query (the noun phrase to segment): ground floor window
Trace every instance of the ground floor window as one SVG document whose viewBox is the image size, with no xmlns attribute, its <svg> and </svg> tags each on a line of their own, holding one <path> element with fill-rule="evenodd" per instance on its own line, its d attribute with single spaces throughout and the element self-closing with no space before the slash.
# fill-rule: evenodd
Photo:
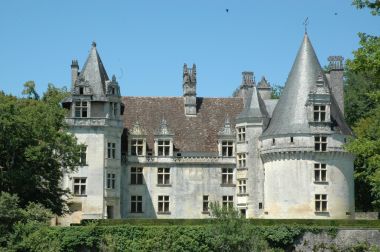
<svg viewBox="0 0 380 252">
<path fill-rule="evenodd" d="M 159 196 L 158 197 L 158 212 L 165 213 L 169 213 L 170 209 L 169 211 L 169 196 L 165 195 L 161 195 Z"/>
<path fill-rule="evenodd" d="M 131 213 L 142 213 L 142 196 L 133 195 L 132 197 L 131 195 Z"/>
<path fill-rule="evenodd" d="M 203 195 L 203 212 L 208 212 L 209 210 L 209 196 L 207 195 Z"/>
<path fill-rule="evenodd" d="M 327 194 L 316 194 L 315 197 L 315 211 L 318 212 L 327 212 Z"/>
<path fill-rule="evenodd" d="M 107 205 L 107 210 L 106 208 L 107 214 L 107 219 L 113 219 L 114 217 L 114 207 L 111 205 Z"/>
<path fill-rule="evenodd" d="M 223 208 L 232 209 L 233 209 L 233 196 L 231 195 L 226 195 L 222 196 L 222 204 Z"/>
<path fill-rule="evenodd" d="M 73 188 L 74 195 L 86 195 L 86 178 L 73 178 L 74 181 Z"/>
</svg>

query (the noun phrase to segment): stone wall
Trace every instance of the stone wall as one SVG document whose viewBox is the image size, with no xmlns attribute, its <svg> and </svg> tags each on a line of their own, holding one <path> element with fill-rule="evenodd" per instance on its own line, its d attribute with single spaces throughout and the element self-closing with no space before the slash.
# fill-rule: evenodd
<svg viewBox="0 0 380 252">
<path fill-rule="evenodd" d="M 295 243 L 295 251 L 346 251 L 350 248 L 360 245 L 371 246 L 376 246 L 380 248 L 380 229 L 359 229 L 339 229 L 336 234 L 329 234 L 326 232 L 313 234 L 315 233 L 307 232 Z"/>
</svg>

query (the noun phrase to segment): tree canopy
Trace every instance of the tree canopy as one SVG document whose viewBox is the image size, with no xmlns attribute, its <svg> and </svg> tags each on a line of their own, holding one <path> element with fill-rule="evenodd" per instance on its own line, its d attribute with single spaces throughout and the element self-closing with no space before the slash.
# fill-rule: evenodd
<svg viewBox="0 0 380 252">
<path fill-rule="evenodd" d="M 378 0 L 353 0 L 353 5 L 360 9 L 364 8 L 368 8 L 371 9 L 371 14 L 374 15 L 380 15 L 380 1 Z"/>
<path fill-rule="evenodd" d="M 64 120 L 65 111 L 60 106 L 58 101 L 64 96 L 66 91 L 56 88 L 50 84 L 48 89 L 41 100 L 38 100 L 38 94 L 34 94 L 30 99 L 18 98 L 13 96 L 0 93 L 0 174 L 0 190 L 18 195 L 20 206 L 25 207 L 31 202 L 39 203 L 57 214 L 62 214 L 65 203 L 63 197 L 67 192 L 60 187 L 60 182 L 66 170 L 74 170 L 79 161 L 79 153 L 80 147 L 73 136 L 67 132 Z M 34 83 L 28 82 L 28 87 L 34 89 Z"/>
<path fill-rule="evenodd" d="M 358 210 L 368 211 L 380 208 L 380 37 L 359 33 L 360 41 L 360 47 L 354 53 L 354 59 L 346 61 L 345 104 L 347 121 L 353 129 L 355 136 L 347 145 L 347 149 L 356 155 L 355 166 L 355 174 L 356 202 Z"/>
</svg>

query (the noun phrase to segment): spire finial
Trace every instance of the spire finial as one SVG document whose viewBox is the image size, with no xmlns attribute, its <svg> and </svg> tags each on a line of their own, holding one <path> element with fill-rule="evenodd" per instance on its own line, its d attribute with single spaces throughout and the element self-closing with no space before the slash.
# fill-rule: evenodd
<svg viewBox="0 0 380 252">
<path fill-rule="evenodd" d="M 92 43 L 92 47 L 96 47 L 96 42 L 94 40 Z"/>
<path fill-rule="evenodd" d="M 305 34 L 307 34 L 307 25 L 309 24 L 308 17 L 306 17 L 305 22 L 304 20 L 303 24 L 305 28 Z"/>
</svg>

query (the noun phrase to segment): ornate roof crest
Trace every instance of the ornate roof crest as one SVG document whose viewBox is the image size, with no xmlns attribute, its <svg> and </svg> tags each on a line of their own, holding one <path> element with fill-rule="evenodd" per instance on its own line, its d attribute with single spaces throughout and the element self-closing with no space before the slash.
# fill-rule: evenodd
<svg viewBox="0 0 380 252">
<path fill-rule="evenodd" d="M 129 134 L 132 135 L 146 135 L 146 132 L 144 128 L 142 128 L 142 127 L 138 121 L 136 121 L 133 125 L 131 130 Z"/>
<path fill-rule="evenodd" d="M 165 118 L 162 118 L 161 122 L 160 123 L 159 129 L 156 131 L 155 135 L 174 135 L 170 129 L 169 130 L 168 124 Z"/>
<path fill-rule="evenodd" d="M 225 119 L 224 126 L 219 130 L 218 135 L 223 136 L 234 136 L 235 134 L 235 130 L 232 126 L 228 115 L 227 116 Z"/>
</svg>

